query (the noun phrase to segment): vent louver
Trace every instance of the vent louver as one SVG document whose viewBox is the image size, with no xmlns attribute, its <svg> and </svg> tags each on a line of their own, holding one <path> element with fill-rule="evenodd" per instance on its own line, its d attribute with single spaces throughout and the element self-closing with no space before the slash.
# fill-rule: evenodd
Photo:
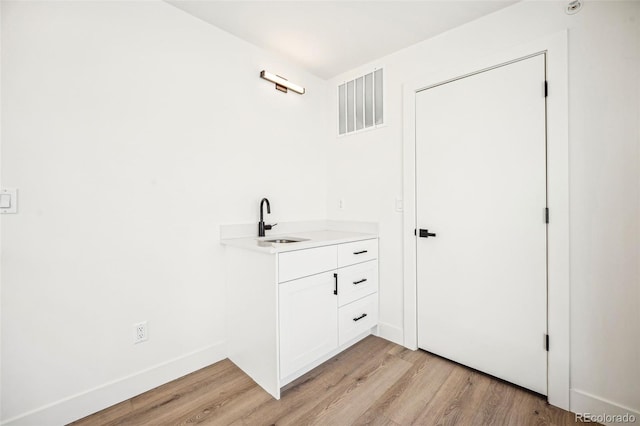
<svg viewBox="0 0 640 426">
<path fill-rule="evenodd" d="M 345 82 L 338 86 L 338 135 L 344 135 L 349 134 L 363 130 L 377 127 L 384 123 L 384 102 L 383 69 L 379 68 L 369 73 L 354 79 Z"/>
</svg>

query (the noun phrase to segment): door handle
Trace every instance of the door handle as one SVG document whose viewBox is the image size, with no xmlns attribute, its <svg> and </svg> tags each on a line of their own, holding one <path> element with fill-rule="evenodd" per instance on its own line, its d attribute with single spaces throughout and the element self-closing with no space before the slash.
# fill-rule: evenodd
<svg viewBox="0 0 640 426">
<path fill-rule="evenodd" d="M 338 294 L 338 274 L 334 272 L 333 277 L 334 275 L 335 285 L 333 294 L 336 295 Z"/>
<path fill-rule="evenodd" d="M 436 237 L 436 233 L 432 233 L 428 232 L 428 229 L 419 229 L 419 237 L 425 238 L 432 237 Z"/>
</svg>

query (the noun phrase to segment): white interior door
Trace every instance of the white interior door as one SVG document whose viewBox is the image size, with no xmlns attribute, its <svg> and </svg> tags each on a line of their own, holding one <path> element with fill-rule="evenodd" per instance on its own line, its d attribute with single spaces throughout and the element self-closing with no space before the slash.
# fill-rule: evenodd
<svg viewBox="0 0 640 426">
<path fill-rule="evenodd" d="M 546 190 L 545 82 L 545 56 L 541 54 L 420 91 L 416 95 L 416 227 L 426 229 L 437 236 L 417 239 L 418 347 L 532 390 L 546 395 L 547 359 L 543 341 L 546 330 L 546 226 L 545 222 Z"/>
</svg>

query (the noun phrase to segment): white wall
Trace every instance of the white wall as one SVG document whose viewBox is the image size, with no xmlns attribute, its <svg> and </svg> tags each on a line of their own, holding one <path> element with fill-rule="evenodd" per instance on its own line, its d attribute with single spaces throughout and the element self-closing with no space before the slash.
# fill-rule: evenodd
<svg viewBox="0 0 640 426">
<path fill-rule="evenodd" d="M 399 254 L 402 250 L 402 214 L 394 211 L 394 198 L 402 196 L 402 86 L 436 70 L 441 70 L 564 30 L 569 29 L 570 238 L 571 250 L 571 369 L 572 409 L 617 408 L 640 411 L 640 192 L 640 2 L 586 1 L 582 11 L 570 17 L 563 12 L 566 2 L 529 2 L 518 4 L 338 76 L 330 81 L 329 96 L 331 115 L 328 214 L 331 219 L 380 221 L 380 318 L 383 336 L 398 340 L 402 339 L 403 317 L 402 262 Z M 336 85 L 374 67 L 384 65 L 386 76 L 386 127 L 342 138 L 335 137 Z M 338 201 L 343 198 L 344 208 L 338 209 Z"/>
<path fill-rule="evenodd" d="M 84 415 L 224 357 L 223 261 L 218 232 L 220 224 L 257 222 L 259 198 L 269 196 L 273 211 L 269 221 L 323 219 L 326 215 L 325 82 L 163 2 L 2 2 L 2 186 L 19 188 L 19 214 L 2 216 L 2 417 L 4 421 L 37 411 L 15 423 L 62 423 Z M 283 94 L 257 76 L 262 68 L 279 73 L 307 87 L 306 95 Z M 132 324 L 147 319 L 150 340 L 134 346 Z M 50 403 L 53 408 L 37 412 Z"/>
<path fill-rule="evenodd" d="M 67 408 L 70 400 L 83 400 L 69 412 L 57 412 L 61 423 L 116 402 L 175 375 L 224 356 L 222 260 L 218 239 L 219 223 L 257 222 L 257 202 L 263 195 L 271 198 L 274 221 L 319 219 L 328 211 L 329 219 L 380 221 L 381 329 L 385 337 L 402 340 L 402 214 L 394 210 L 394 198 L 402 195 L 402 83 L 415 80 L 423 74 L 569 28 L 572 322 L 572 387 L 582 393 L 640 411 L 640 220 L 639 71 L 640 2 L 588 2 L 579 14 L 569 17 L 562 12 L 565 2 L 524 2 L 334 78 L 329 86 L 330 121 L 326 122 L 325 82 L 162 2 L 2 2 L 2 156 L 1 185 L 20 188 L 20 214 L 1 216 L 2 420 L 37 411 L 23 419 L 36 419 L 47 404 Z M 335 84 L 375 65 L 384 65 L 387 79 L 387 127 L 339 139 L 335 137 Z M 305 96 L 281 94 L 256 76 L 265 67 L 308 87 Z M 132 323 L 148 319 L 151 339 L 142 345 L 132 345 Z M 163 373 L 154 375 L 145 370 L 155 366 Z M 345 209 L 336 207 L 342 197 Z M 329 129 L 329 153 L 325 148 Z"/>
<path fill-rule="evenodd" d="M 3 417 L 2 400 L 1 372 L 2 370 L 2 339 L 1 322 L 0 324 L 0 422 Z M 0 319 L 1 321 L 2 305 L 1 277 L 2 265 L 1 267 L 2 251 L 2 246 L 1 242 L 2 238 L 2 227 L 0 221 Z M 1 30 L 0 32 L 0 100 L 2 99 L 2 87 L 1 83 L 2 79 L 2 55 Z M 0 164 L 1 166 L 2 150 L 1 152 L 2 140 L 2 102 L 0 101 Z M 2 21 L 2 7 L 0 3 L 0 26 Z M 2 188 L 2 177 L 0 171 L 0 188 Z"/>
</svg>

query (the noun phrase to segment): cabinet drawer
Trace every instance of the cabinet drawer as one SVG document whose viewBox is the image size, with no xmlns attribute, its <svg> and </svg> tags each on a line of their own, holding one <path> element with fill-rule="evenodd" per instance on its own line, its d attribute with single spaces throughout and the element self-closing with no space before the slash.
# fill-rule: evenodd
<svg viewBox="0 0 640 426">
<path fill-rule="evenodd" d="M 338 245 L 338 267 L 346 266 L 350 265 L 375 259 L 378 257 L 378 239 L 371 239 L 369 240 L 357 241 L 355 242 L 342 244 Z"/>
<path fill-rule="evenodd" d="M 364 332 L 377 325 L 378 319 L 378 294 L 374 293 L 361 299 L 339 308 L 338 320 L 339 326 L 339 345 L 344 344 Z"/>
<path fill-rule="evenodd" d="M 336 269 L 337 263 L 337 249 L 335 245 L 327 246 L 281 253 L 278 256 L 279 282 L 283 282 L 319 273 Z"/>
<path fill-rule="evenodd" d="M 338 301 L 340 307 L 373 293 L 377 292 L 378 286 L 378 260 L 373 260 L 361 263 L 338 269 Z"/>
</svg>

